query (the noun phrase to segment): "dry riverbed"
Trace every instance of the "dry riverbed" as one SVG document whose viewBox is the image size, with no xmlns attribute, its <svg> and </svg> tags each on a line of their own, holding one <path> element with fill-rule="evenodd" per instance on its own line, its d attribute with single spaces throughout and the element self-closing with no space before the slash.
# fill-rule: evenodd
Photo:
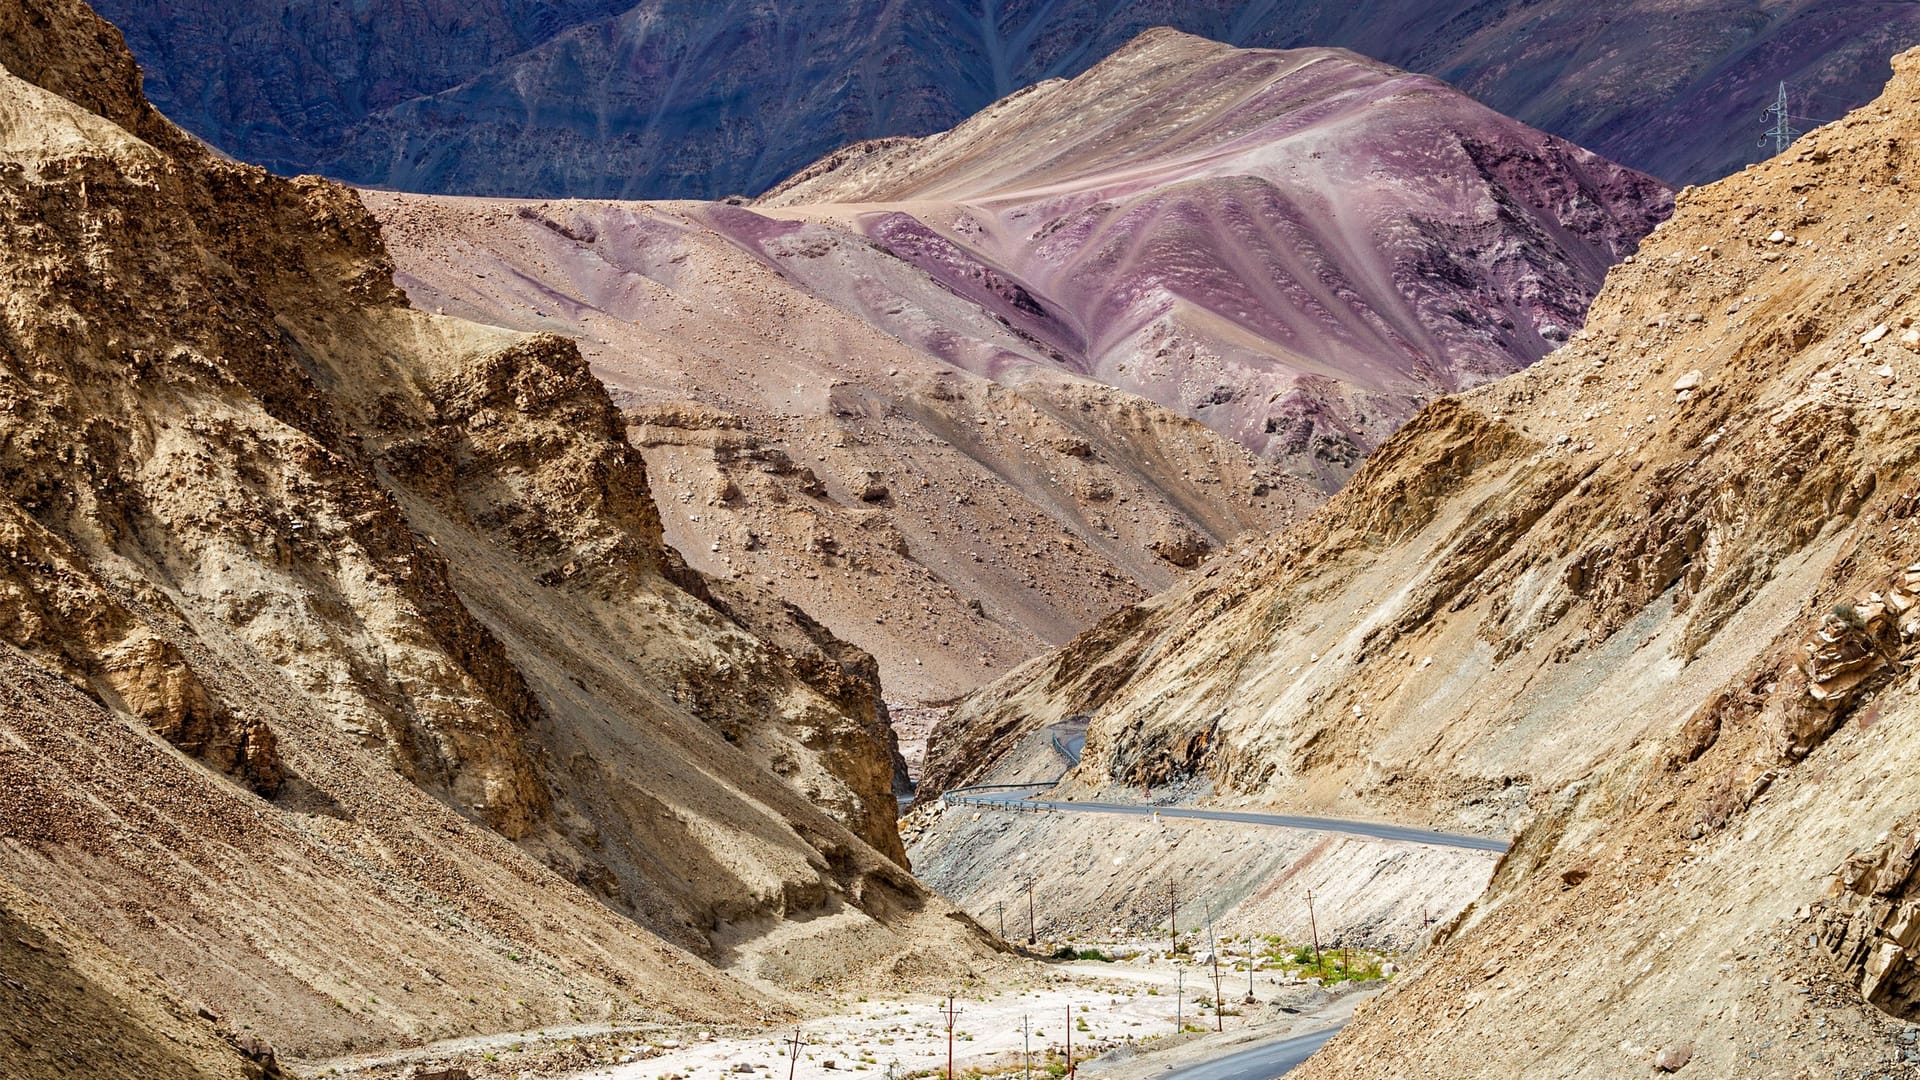
<svg viewBox="0 0 1920 1080">
<path fill-rule="evenodd" d="M 956 1072 L 976 1075 L 1022 1071 L 1029 1050 L 1035 1076 L 1063 1072 L 1068 1031 L 1082 1074 L 1143 1076 L 1171 1065 L 1231 1051 L 1247 1043 L 1315 1030 L 1345 1020 L 1364 993 L 1335 994 L 1285 976 L 1255 973 L 1258 1006 L 1245 1006 L 1246 972 L 1221 974 L 1227 1009 L 1216 1036 L 1209 971 L 1193 965 L 1175 966 L 1162 959 L 1038 964 L 999 985 L 959 989 L 953 1001 L 953 1059 Z M 305 1063 L 301 1075 L 377 1080 L 458 1065 L 478 1080 L 754 1080 L 884 1080 L 945 1073 L 948 1046 L 945 997 L 919 996 L 846 1001 L 832 1014 L 778 1029 L 583 1026 L 448 1042 L 406 1053 Z M 1176 1002 L 1187 1033 L 1176 1034 Z M 797 1062 L 792 1057 L 795 1032 L 801 1037 Z"/>
</svg>

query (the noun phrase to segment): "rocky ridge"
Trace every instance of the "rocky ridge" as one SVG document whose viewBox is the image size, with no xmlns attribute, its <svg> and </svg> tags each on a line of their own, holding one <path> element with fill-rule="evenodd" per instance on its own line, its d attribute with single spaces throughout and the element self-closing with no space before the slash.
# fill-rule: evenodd
<svg viewBox="0 0 1920 1080">
<path fill-rule="evenodd" d="M 968 700 L 934 736 L 928 772 L 935 786 L 977 776 L 1036 725 L 1090 713 L 1086 752 L 1067 792 L 1193 783 L 1234 801 L 1514 834 L 1491 885 L 1420 965 L 1304 1068 L 1305 1077 L 1374 1075 L 1385 1052 L 1409 1074 L 1609 1076 L 1652 1068 L 1706 1075 L 1882 1075 L 1911 1057 L 1913 715 L 1911 615 L 1920 333 L 1911 150 L 1920 122 L 1920 54 L 1906 55 L 1881 100 L 1805 138 L 1785 156 L 1681 197 L 1675 215 L 1608 279 L 1582 334 L 1527 372 L 1434 404 L 1380 448 L 1325 510 L 1234 564 L 1221 563 Z"/>
<path fill-rule="evenodd" d="M 805 1005 L 716 969 L 754 970 L 761 940 L 776 932 L 790 987 L 844 978 L 903 978 L 988 955 L 981 937 L 906 874 L 894 820 L 895 749 L 869 658 L 752 588 L 707 583 L 671 551 L 623 419 L 572 343 L 430 316 L 407 307 L 373 221 L 352 191 L 312 178 L 290 181 L 215 157 L 151 109 L 117 33 L 75 0 L 15 0 L 0 18 L 0 655 L 7 707 L 0 711 L 0 877 L 49 906 L 48 915 L 288 1053 L 310 1055 L 587 1018 L 752 1019 Z M 852 951 L 870 959 L 861 969 L 808 964 Z"/>
<path fill-rule="evenodd" d="M 324 172 L 353 182 L 421 191 L 542 197 L 707 198 L 758 193 L 809 162 L 863 139 L 936 133 L 1026 86 L 1083 73 L 1144 31 L 1163 25 L 1245 48 L 1343 47 L 1450 81 L 1493 108 L 1675 183 L 1711 181 L 1757 158 L 1758 118 L 1783 78 L 1795 86 L 1795 113 L 1828 120 L 1872 97 L 1886 77 L 1885 59 L 1920 40 L 1920 16 L 1899 0 L 1635 0 L 1619 3 L 1387 0 L 1341 5 L 1312 0 L 1027 0 L 903 7 L 875 0 L 804 0 L 775 7 L 666 0 L 377 1 L 348 6 L 317 0 L 105 0 L 104 13 L 127 30 L 167 112 L 226 151 L 279 170 Z"/>
</svg>

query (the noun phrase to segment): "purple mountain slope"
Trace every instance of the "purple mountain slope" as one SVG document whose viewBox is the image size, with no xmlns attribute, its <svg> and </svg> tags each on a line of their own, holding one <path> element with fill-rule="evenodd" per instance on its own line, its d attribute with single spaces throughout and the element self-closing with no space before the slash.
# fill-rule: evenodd
<svg viewBox="0 0 1920 1080">
<path fill-rule="evenodd" d="M 777 5 L 696 0 L 164 0 L 102 0 L 147 70 L 149 91 L 165 112 L 226 151 L 283 171 L 319 171 L 354 182 L 409 190 L 526 196 L 709 197 L 762 190 L 821 155 L 861 139 L 939 132 L 1025 85 L 1081 73 L 1147 28 L 1165 25 L 1243 47 L 1339 46 L 1448 80 L 1496 109 L 1676 183 L 1710 180 L 1758 158 L 1759 117 L 1781 79 L 1795 84 L 1795 112 L 1826 120 L 1870 98 L 1885 80 L 1889 56 L 1920 39 L 1920 5 L 1892 0 L 1387 0 L 1005 0 L 901 4 L 876 0 L 795 0 Z"/>
<path fill-rule="evenodd" d="M 1342 482 L 1362 455 L 1428 400 L 1509 374 L 1553 349 L 1577 327 L 1605 272 L 1665 216 L 1672 199 L 1656 181 L 1500 116 L 1441 83 L 1337 50 L 1246 52 L 1170 31 L 1152 31 L 1075 81 L 1048 83 L 1012 97 L 944 135 L 854 147 L 804 171 L 756 204 L 756 214 L 849 227 L 1012 329 L 1027 347 L 967 361 L 971 366 L 1051 365 L 1140 394 L 1199 420 L 1330 490 Z M 732 207 L 711 222 L 746 246 L 760 244 L 764 218 Z"/>
</svg>

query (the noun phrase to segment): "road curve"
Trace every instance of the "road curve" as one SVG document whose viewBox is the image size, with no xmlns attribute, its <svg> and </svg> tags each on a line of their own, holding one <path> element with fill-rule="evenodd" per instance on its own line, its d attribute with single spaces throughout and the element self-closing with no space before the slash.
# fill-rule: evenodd
<svg viewBox="0 0 1920 1080">
<path fill-rule="evenodd" d="M 1179 807 L 1032 799 L 1015 791 L 956 789 L 943 796 L 944 801 L 965 805 L 997 806 L 1010 809 L 1078 813 L 1096 813 L 1208 820 L 1340 834 L 1380 840 L 1499 853 L 1504 853 L 1509 847 L 1504 840 L 1470 835 L 1447 833 L 1386 824 L 1313 817 Z M 1033 785 L 1028 791 L 1046 785 Z"/>
<path fill-rule="evenodd" d="M 1164 1073 L 1159 1080 L 1272 1080 L 1304 1062 L 1340 1030 L 1340 1024 L 1328 1029 L 1259 1046 Z"/>
</svg>

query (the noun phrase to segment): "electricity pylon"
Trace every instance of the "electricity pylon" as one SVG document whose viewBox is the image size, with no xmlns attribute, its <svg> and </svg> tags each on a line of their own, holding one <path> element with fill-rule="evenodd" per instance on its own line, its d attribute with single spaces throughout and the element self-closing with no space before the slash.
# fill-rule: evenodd
<svg viewBox="0 0 1920 1080">
<path fill-rule="evenodd" d="M 1775 154 L 1781 154 L 1803 133 L 1793 126 L 1794 118 L 1790 112 L 1786 83 L 1782 81 L 1779 85 L 1777 102 L 1766 110 L 1765 117 L 1772 125 L 1759 144 L 1764 146 L 1769 138 L 1773 141 Z"/>
</svg>

